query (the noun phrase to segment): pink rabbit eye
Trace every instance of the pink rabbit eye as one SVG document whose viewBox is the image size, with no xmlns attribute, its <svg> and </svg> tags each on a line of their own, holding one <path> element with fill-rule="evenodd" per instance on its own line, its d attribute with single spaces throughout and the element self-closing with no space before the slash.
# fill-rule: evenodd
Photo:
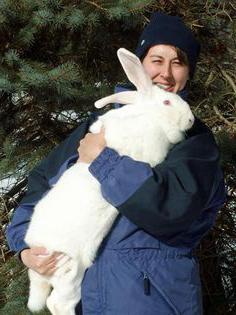
<svg viewBox="0 0 236 315">
<path fill-rule="evenodd" d="M 171 102 L 168 100 L 164 100 L 163 104 L 164 103 L 166 105 L 171 105 Z"/>
</svg>

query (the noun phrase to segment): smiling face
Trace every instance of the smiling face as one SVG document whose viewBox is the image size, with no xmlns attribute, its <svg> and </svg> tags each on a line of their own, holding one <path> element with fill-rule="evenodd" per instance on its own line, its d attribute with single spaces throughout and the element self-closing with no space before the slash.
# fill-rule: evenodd
<svg viewBox="0 0 236 315">
<path fill-rule="evenodd" d="M 179 59 L 176 48 L 172 46 L 166 45 L 155 45 L 150 48 L 147 53 L 143 60 L 143 64 L 144 68 L 151 78 L 153 83 L 158 85 L 167 91 L 176 93 L 184 88 L 189 77 L 189 67 Z"/>
</svg>

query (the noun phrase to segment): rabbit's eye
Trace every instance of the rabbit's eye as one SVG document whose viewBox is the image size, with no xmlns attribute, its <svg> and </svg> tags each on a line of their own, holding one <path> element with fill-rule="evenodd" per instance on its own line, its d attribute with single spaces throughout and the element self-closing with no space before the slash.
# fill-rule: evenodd
<svg viewBox="0 0 236 315">
<path fill-rule="evenodd" d="M 164 103 L 166 105 L 171 105 L 171 102 L 168 100 L 164 100 L 163 104 Z"/>
</svg>

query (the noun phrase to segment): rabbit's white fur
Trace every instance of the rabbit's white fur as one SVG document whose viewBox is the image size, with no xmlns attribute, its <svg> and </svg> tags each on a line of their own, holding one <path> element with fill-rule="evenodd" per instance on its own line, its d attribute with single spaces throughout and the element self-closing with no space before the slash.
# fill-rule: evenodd
<svg viewBox="0 0 236 315">
<path fill-rule="evenodd" d="M 38 246 L 44 246 L 51 252 L 58 251 L 66 254 L 60 262 L 60 266 L 54 275 L 50 277 L 44 277 L 29 269 L 30 283 L 30 292 L 28 307 L 33 311 L 37 311 L 44 307 L 45 302 L 52 314 L 63 315 L 75 315 L 74 309 L 80 298 L 80 286 L 86 269 L 93 263 L 98 248 L 118 214 L 117 210 L 102 197 L 98 181 L 92 176 L 88 170 L 89 165 L 84 163 L 76 163 L 63 174 L 53 188 L 39 202 L 36 206 L 25 239 L 26 243 L 31 247 Z M 175 94 L 166 92 L 160 88 L 152 84 L 151 80 L 145 72 L 138 58 L 127 50 L 120 48 L 118 52 L 118 56 L 129 79 L 137 86 L 137 91 L 123 92 L 112 95 L 97 101 L 95 105 L 101 107 L 111 102 L 119 102 L 127 105 L 121 108 L 112 110 L 101 116 L 90 128 L 90 132 L 97 133 L 104 126 L 107 146 L 114 149 L 121 155 L 127 155 L 136 160 L 146 162 L 153 166 L 163 161 L 172 145 L 177 143 L 183 139 L 185 131 L 192 126 L 194 119 L 188 104 Z M 50 294 L 50 287 L 54 288 Z"/>
</svg>

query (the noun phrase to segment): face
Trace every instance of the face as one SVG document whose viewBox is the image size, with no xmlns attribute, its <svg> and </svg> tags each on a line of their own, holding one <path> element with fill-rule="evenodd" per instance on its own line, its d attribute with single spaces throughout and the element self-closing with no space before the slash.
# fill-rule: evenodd
<svg viewBox="0 0 236 315">
<path fill-rule="evenodd" d="M 154 84 L 157 84 L 161 87 L 167 91 L 176 93 L 184 88 L 189 77 L 189 70 L 188 66 L 184 64 L 179 61 L 175 47 L 167 45 L 156 45 L 151 47 L 146 55 L 143 60 L 143 65 L 147 73 L 148 73 Z"/>
</svg>

